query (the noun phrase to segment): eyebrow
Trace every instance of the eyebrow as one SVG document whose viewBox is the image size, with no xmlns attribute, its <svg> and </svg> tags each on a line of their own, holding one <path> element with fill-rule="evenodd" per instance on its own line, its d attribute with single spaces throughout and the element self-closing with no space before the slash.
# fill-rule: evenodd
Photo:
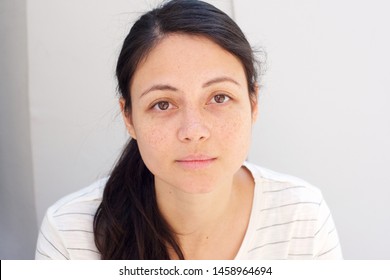
<svg viewBox="0 0 390 280">
<path fill-rule="evenodd" d="M 141 97 L 152 91 L 160 90 L 162 91 L 166 90 L 171 91 L 178 91 L 178 89 L 174 87 L 167 84 L 156 84 L 158 85 L 154 85 L 148 89 L 143 92 L 140 96 Z"/>
<path fill-rule="evenodd" d="M 241 86 L 239 82 L 238 82 L 232 78 L 228 77 L 219 77 L 212 79 L 205 83 L 204 83 L 202 87 L 205 88 L 214 84 L 219 83 L 226 82 L 230 82 L 238 86 Z"/>
<path fill-rule="evenodd" d="M 143 92 L 140 96 L 141 97 L 145 95 L 150 92 L 155 91 L 178 91 L 178 89 L 168 84 L 157 84 L 152 86 Z M 202 88 L 205 88 L 210 86 L 214 84 L 225 82 L 229 82 L 241 87 L 240 83 L 233 79 L 234 78 L 226 77 L 218 77 L 205 82 L 202 86 Z"/>
</svg>

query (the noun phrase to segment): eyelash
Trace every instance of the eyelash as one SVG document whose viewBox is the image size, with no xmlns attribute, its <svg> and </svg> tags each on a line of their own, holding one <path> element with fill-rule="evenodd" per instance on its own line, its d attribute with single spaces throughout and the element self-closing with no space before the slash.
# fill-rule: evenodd
<svg viewBox="0 0 390 280">
<path fill-rule="evenodd" d="M 231 97 L 225 94 L 219 93 L 221 94 L 217 94 L 212 97 L 212 101 L 213 100 L 216 102 L 211 102 L 209 103 L 216 104 L 223 104 L 229 101 L 230 99 L 231 101 Z M 214 99 L 217 97 L 223 97 L 226 98 L 222 101 L 224 102 L 218 102 Z"/>
<path fill-rule="evenodd" d="M 211 98 L 211 101 L 207 104 L 223 104 L 231 100 L 232 98 L 229 96 L 225 94 L 220 93 L 215 95 Z M 169 109 L 173 106 L 172 103 L 166 100 L 162 100 L 155 103 L 150 108 L 158 111 L 165 111 Z M 217 97 L 223 97 L 226 98 L 222 101 L 224 102 L 218 102 L 214 99 Z M 161 109 L 159 105 L 161 105 L 164 103 L 165 105 L 165 103 L 169 106 L 165 109 Z"/>
<path fill-rule="evenodd" d="M 172 105 L 169 101 L 161 100 L 163 101 L 159 101 L 153 104 L 151 108 L 159 111 L 165 111 L 169 109 Z M 160 105 L 164 103 L 167 103 L 168 105 L 169 106 L 165 109 L 164 110 L 159 107 L 159 103 Z"/>
</svg>

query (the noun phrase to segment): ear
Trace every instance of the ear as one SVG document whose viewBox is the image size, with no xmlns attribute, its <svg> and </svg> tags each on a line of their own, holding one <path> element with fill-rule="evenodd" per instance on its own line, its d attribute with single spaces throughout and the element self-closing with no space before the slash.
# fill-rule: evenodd
<svg viewBox="0 0 390 280">
<path fill-rule="evenodd" d="M 255 92 L 250 95 L 250 99 L 252 112 L 252 123 L 255 123 L 257 119 L 258 113 L 258 104 L 259 90 L 259 86 L 256 82 L 255 88 Z"/>
<path fill-rule="evenodd" d="M 122 116 L 127 130 L 131 137 L 136 140 L 136 135 L 135 130 L 133 125 L 131 113 L 127 110 L 126 109 L 126 102 L 124 98 L 122 96 L 119 100 L 119 103 L 121 111 Z"/>
</svg>

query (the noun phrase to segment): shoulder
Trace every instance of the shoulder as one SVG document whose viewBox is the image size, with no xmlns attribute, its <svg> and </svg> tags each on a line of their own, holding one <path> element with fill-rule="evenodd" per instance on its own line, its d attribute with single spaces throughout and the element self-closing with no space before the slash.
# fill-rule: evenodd
<svg viewBox="0 0 390 280">
<path fill-rule="evenodd" d="M 304 180 L 290 175 L 280 173 L 249 163 L 244 164 L 251 172 L 255 181 L 255 193 L 253 214 L 251 218 L 253 238 L 251 238 L 251 244 L 248 248 L 248 258 L 291 259 L 314 258 L 342 258 L 338 240 L 337 232 L 330 212 L 320 190 Z"/>
<path fill-rule="evenodd" d="M 36 259 L 98 259 L 100 256 L 94 244 L 93 223 L 95 214 L 102 200 L 102 197 L 107 178 L 104 178 L 87 187 L 64 197 L 48 208 L 40 229 L 36 251 Z"/>
<path fill-rule="evenodd" d="M 57 216 L 75 214 L 79 213 L 82 214 L 94 214 L 101 202 L 104 189 L 106 183 L 109 178 L 104 178 L 95 182 L 89 186 L 79 190 L 64 197 L 59 200 L 48 208 L 47 214 L 51 216 Z"/>
<path fill-rule="evenodd" d="M 283 223 L 288 223 L 295 220 L 299 221 L 303 220 L 305 221 L 316 220 L 318 216 L 320 208 L 324 203 L 323 197 L 321 192 L 318 188 L 303 180 L 294 176 L 284 174 L 267 169 L 247 162 L 246 167 L 251 171 L 255 181 L 254 210 L 262 218 L 257 221 L 263 225 L 259 226 Z"/>
<path fill-rule="evenodd" d="M 245 165 L 250 171 L 255 181 L 257 192 L 264 196 L 264 195 L 277 200 L 295 201 L 306 202 L 314 204 L 320 204 L 323 199 L 320 189 L 300 178 L 290 175 L 281 173 L 250 163 L 246 162 Z"/>
</svg>

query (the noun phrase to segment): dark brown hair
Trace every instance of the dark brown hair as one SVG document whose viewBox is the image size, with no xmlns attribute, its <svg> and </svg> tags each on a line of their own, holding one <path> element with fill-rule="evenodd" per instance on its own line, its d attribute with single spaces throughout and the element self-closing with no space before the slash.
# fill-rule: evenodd
<svg viewBox="0 0 390 280">
<path fill-rule="evenodd" d="M 167 247 L 174 251 L 179 259 L 185 259 L 173 231 L 158 210 L 154 185 L 154 176 L 145 165 L 141 157 L 136 140 L 131 139 L 127 145 L 113 170 L 105 187 L 102 201 L 96 213 L 94 221 L 94 229 L 95 243 L 103 259 L 170 259 Z M 248 90 L 251 100 L 256 99 L 257 67 L 251 46 L 238 26 L 229 16 L 213 6 L 204 2 L 195 0 L 172 0 L 140 17 L 134 24 L 125 40 L 117 62 L 116 74 L 118 81 L 118 89 L 121 96 L 125 101 L 125 111 L 131 114 L 131 100 L 130 83 L 140 61 L 168 34 L 179 33 L 206 37 L 237 57 L 243 65 L 247 80 Z"/>
</svg>

